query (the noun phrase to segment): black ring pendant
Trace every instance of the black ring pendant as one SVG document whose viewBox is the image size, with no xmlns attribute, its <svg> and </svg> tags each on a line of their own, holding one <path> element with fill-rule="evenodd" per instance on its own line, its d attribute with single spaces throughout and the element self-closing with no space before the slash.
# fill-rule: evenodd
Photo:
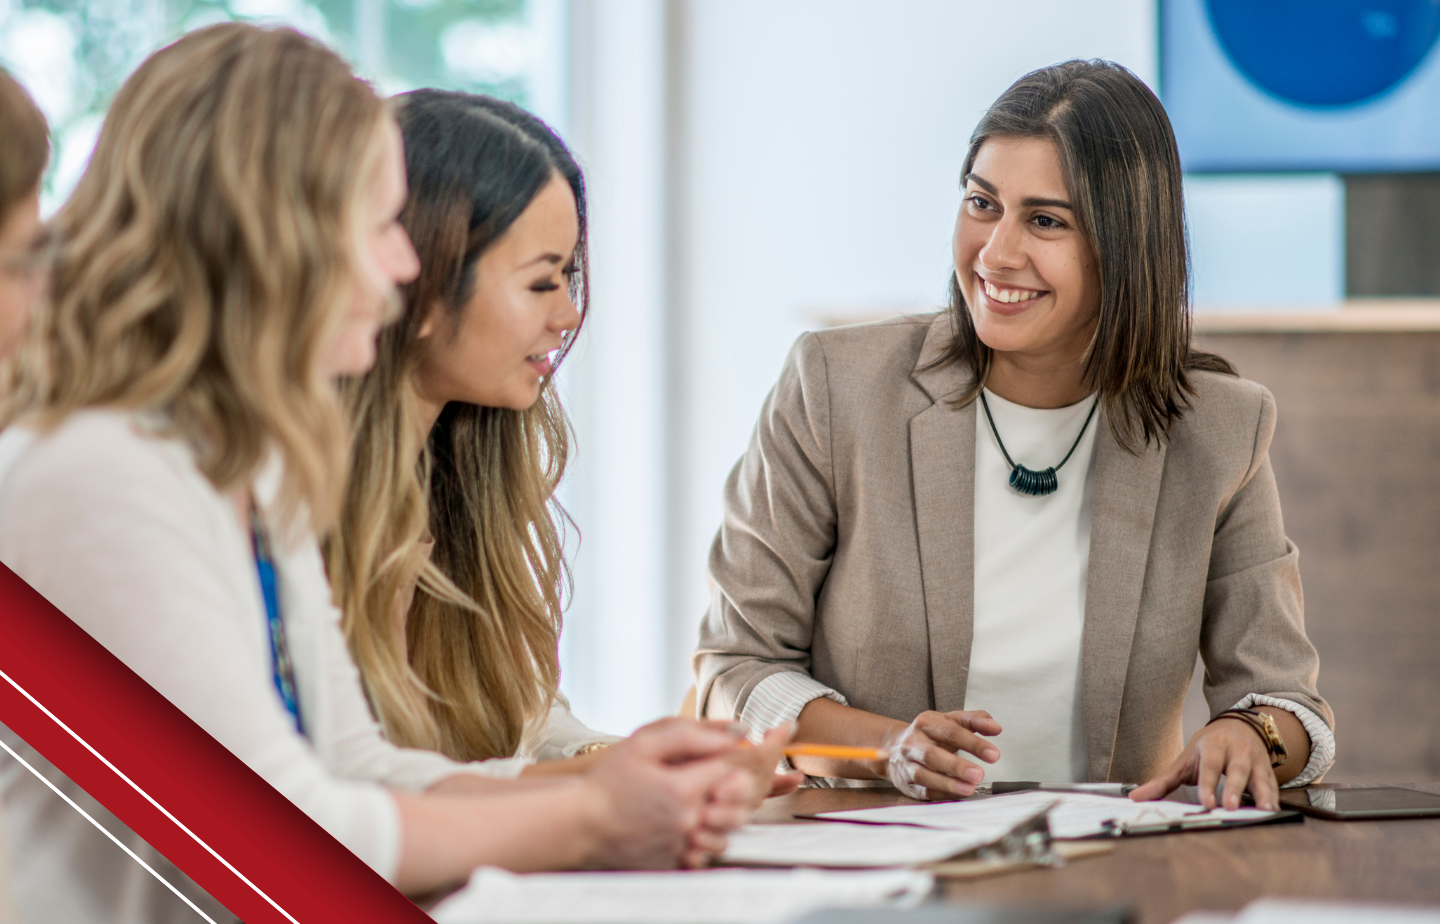
<svg viewBox="0 0 1440 924">
<path fill-rule="evenodd" d="M 1058 490 L 1058 469 L 1064 466 L 1074 453 L 1095 414 L 1098 404 L 1098 397 L 1092 406 L 1076 439 L 1065 456 L 1057 465 L 1041 471 L 1035 471 L 1015 462 L 1010 456 L 999 434 L 982 388 L 980 399 L 992 432 L 1006 461 L 1012 468 L 1009 478 L 1009 485 L 1018 492 L 1031 496 L 1046 496 Z"/>
<path fill-rule="evenodd" d="M 1016 464 L 1010 473 L 1009 480 L 1010 486 L 1021 493 L 1033 496 L 1041 496 L 1053 493 L 1058 489 L 1058 479 L 1055 467 L 1050 467 L 1042 471 L 1036 471 L 1029 469 L 1022 465 Z"/>
</svg>

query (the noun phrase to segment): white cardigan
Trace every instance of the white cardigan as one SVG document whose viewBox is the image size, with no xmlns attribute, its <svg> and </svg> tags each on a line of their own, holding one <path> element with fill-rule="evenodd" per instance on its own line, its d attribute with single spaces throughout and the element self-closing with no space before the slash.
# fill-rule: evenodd
<svg viewBox="0 0 1440 924">
<path fill-rule="evenodd" d="M 114 411 L 87 409 L 46 434 L 16 427 L 0 435 L 0 559 L 375 870 L 393 880 L 399 861 L 401 819 L 387 788 L 416 792 L 457 771 L 512 778 L 529 762 L 525 757 L 461 765 L 434 753 L 396 747 L 384 739 L 369 710 L 343 637 L 317 545 L 311 537 L 290 548 L 277 540 L 274 552 L 283 613 L 308 740 L 297 733 L 273 684 L 266 616 L 248 536 L 227 499 L 200 473 L 185 442 L 157 437 L 147 417 Z M 105 910 L 100 920 L 113 920 L 111 899 L 137 891 L 150 897 L 136 906 L 151 909 L 178 901 L 111 844 L 95 849 L 99 834 L 29 774 L 12 766 L 0 775 L 6 802 L 30 807 L 7 812 L 19 882 L 34 886 L 21 892 L 106 890 L 79 905 Z M 553 718 L 526 749 L 537 757 L 572 751 L 578 732 Z M 274 465 L 255 484 L 262 510 L 273 500 L 280 480 Z M 107 868 L 95 868 L 99 857 L 108 857 Z"/>
</svg>

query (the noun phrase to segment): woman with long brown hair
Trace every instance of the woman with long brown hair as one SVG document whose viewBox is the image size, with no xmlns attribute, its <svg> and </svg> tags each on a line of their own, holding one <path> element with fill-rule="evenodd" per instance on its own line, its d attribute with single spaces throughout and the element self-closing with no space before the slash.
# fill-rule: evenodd
<svg viewBox="0 0 1440 924">
<path fill-rule="evenodd" d="M 756 729 L 795 720 L 804 740 L 887 747 L 889 761 L 804 760 L 800 767 L 821 779 L 888 780 L 918 799 L 970 795 L 984 779 L 1145 782 L 1135 797 L 1157 798 L 1183 782 L 1199 783 L 1203 803 L 1234 808 L 1247 788 L 1260 806 L 1276 807 L 1279 785 L 1315 781 L 1333 761 L 1332 715 L 1315 687 L 1319 660 L 1304 631 L 1296 550 L 1286 537 L 1267 451 L 1276 420 L 1269 392 L 1191 345 L 1181 165 L 1168 119 L 1156 96 L 1135 75 L 1109 62 L 1071 61 L 1021 77 L 982 116 L 964 159 L 949 311 L 809 334 L 797 342 L 725 491 L 724 519 L 709 560 L 714 592 L 695 658 L 701 706 L 711 716 L 741 718 Z M 1198 651 L 1205 663 L 1205 692 L 1215 720 L 1184 743 L 1179 719 Z"/>
<path fill-rule="evenodd" d="M 391 741 L 477 762 L 496 776 L 580 771 L 597 757 L 580 752 L 622 740 L 587 728 L 571 715 L 559 690 L 558 644 L 567 574 L 559 528 L 565 516 L 554 497 L 569 455 L 569 428 L 553 379 L 588 312 L 586 198 L 582 173 L 565 145 L 543 122 L 513 104 L 482 96 L 422 89 L 400 97 L 398 114 L 405 140 L 410 199 L 401 218 L 421 255 L 422 273 L 404 288 L 403 318 L 381 334 L 376 367 L 343 386 L 355 429 L 350 486 L 339 524 L 326 543 L 329 574 L 344 615 L 347 637 L 376 714 Z M 774 766 L 783 733 L 749 754 L 753 767 Z"/>
<path fill-rule="evenodd" d="M 419 272 L 414 248 L 397 219 L 407 193 L 400 133 L 389 108 L 334 52 L 294 31 L 229 24 L 198 30 L 152 56 L 125 82 L 108 114 L 90 165 L 55 224 L 60 244 L 52 300 L 38 312 L 21 349 L 0 438 L 0 559 L 354 853 L 402 889 L 418 893 L 455 883 L 486 863 L 520 870 L 696 864 L 723 848 L 723 828 L 739 823 L 747 780 L 722 759 L 736 744 L 723 730 L 692 723 L 656 728 L 616 748 L 583 777 L 526 783 L 494 781 L 436 753 L 396 747 L 379 735 L 349 658 L 315 538 L 336 522 L 346 480 L 349 429 L 333 381 L 372 365 L 377 331 L 395 307 L 396 289 Z M 189 916 L 176 897 L 110 845 L 29 774 L 3 774 L 9 822 L 28 846 L 18 878 L 45 892 L 47 920 L 155 920 Z"/>
</svg>

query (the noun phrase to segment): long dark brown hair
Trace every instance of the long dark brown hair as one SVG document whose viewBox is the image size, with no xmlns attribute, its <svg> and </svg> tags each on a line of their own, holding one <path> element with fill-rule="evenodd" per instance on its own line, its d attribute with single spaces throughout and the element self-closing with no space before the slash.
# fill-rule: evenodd
<svg viewBox="0 0 1440 924">
<path fill-rule="evenodd" d="M 1180 161 L 1172 128 L 1162 105 L 1146 85 L 1125 68 L 1112 62 L 1075 60 L 1030 72 L 1007 89 L 985 113 L 972 135 L 961 176 L 968 177 L 983 142 L 993 137 L 1047 138 L 1055 144 L 1079 225 L 1099 265 L 1101 300 L 1097 327 L 1084 361 L 1083 381 L 1098 396 L 1115 439 L 1132 452 L 1160 437 L 1182 413 L 1194 391 L 1188 372 L 1200 370 L 1235 375 L 1226 359 L 1191 348 L 1189 264 Z M 949 305 L 955 334 L 939 364 L 966 363 L 977 373 L 972 387 L 955 401 L 961 406 L 975 400 L 991 372 L 992 352 L 979 338 L 956 276 L 951 274 Z"/>
<path fill-rule="evenodd" d="M 538 119 L 514 105 L 490 97 L 423 89 L 398 97 L 410 193 L 402 218 L 422 261 L 421 275 L 404 289 L 405 314 L 379 336 L 377 364 L 368 374 L 343 385 L 355 432 L 350 480 L 340 526 L 327 544 L 327 563 L 351 648 L 375 712 L 392 741 L 470 760 L 514 755 L 528 723 L 543 720 L 558 689 L 557 647 L 568 577 L 560 529 L 568 520 L 553 496 L 568 458 L 570 431 L 551 377 L 544 381 L 538 403 L 522 411 L 452 402 L 444 408 L 427 438 L 419 429 L 413 382 L 421 347 L 420 326 L 437 305 L 454 325 L 474 291 L 479 260 L 556 175 L 570 186 L 577 205 L 580 233 L 570 269 L 570 294 L 584 319 L 587 303 L 586 196 L 580 168 L 559 138 Z M 404 618 L 404 647 L 396 636 L 395 607 L 412 584 L 416 593 Z M 568 332 L 554 364 L 559 366 L 578 331 Z M 435 543 L 427 558 L 423 542 L 428 530 Z"/>
</svg>

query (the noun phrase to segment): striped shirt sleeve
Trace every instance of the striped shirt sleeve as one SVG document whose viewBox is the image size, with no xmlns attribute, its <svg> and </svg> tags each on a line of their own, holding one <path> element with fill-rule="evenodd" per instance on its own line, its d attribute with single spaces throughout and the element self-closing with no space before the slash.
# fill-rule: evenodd
<svg viewBox="0 0 1440 924">
<path fill-rule="evenodd" d="M 767 730 L 795 720 L 806 705 L 814 699 L 825 697 L 843 705 L 848 705 L 846 697 L 805 674 L 793 671 L 780 671 L 765 678 L 751 691 L 739 719 L 748 727 L 750 740 L 759 742 Z"/>
</svg>

